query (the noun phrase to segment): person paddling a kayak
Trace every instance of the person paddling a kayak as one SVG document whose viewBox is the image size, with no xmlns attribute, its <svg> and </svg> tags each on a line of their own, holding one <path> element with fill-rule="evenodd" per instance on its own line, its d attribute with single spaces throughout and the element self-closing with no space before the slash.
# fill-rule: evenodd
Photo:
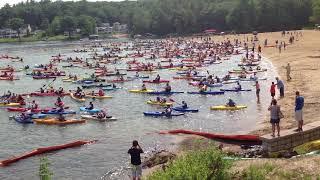
<svg viewBox="0 0 320 180">
<path fill-rule="evenodd" d="M 103 90 L 101 89 L 99 89 L 98 94 L 100 96 L 104 96 L 105 94 Z"/>
<path fill-rule="evenodd" d="M 38 108 L 38 104 L 34 101 L 36 100 L 33 100 L 31 106 L 31 110 L 39 109 Z"/>
<path fill-rule="evenodd" d="M 228 100 L 228 104 L 227 102 L 226 106 L 231 107 L 235 107 L 236 105 L 236 104 L 231 98 Z"/>
<path fill-rule="evenodd" d="M 165 87 L 165 92 L 171 92 L 171 87 L 169 83 L 167 83 Z"/>
<path fill-rule="evenodd" d="M 238 80 L 237 85 L 235 88 L 237 90 L 241 90 L 242 88 L 240 82 Z"/>
<path fill-rule="evenodd" d="M 142 84 L 141 91 L 146 91 L 147 89 L 145 84 Z"/>
<path fill-rule="evenodd" d="M 106 113 L 104 110 L 101 110 L 101 111 L 97 113 L 97 118 L 101 119 L 105 118 L 107 114 Z"/>
<path fill-rule="evenodd" d="M 182 101 L 182 105 L 181 108 L 183 109 L 187 109 L 188 107 L 187 103 L 184 101 Z"/>
<path fill-rule="evenodd" d="M 92 102 L 90 102 L 88 107 L 85 108 L 88 110 L 93 110 L 94 108 L 94 106 Z"/>
<path fill-rule="evenodd" d="M 172 110 L 172 109 L 170 105 L 167 105 L 166 109 L 161 113 L 165 114 L 167 116 L 171 116 Z"/>
<path fill-rule="evenodd" d="M 157 77 L 152 81 L 155 82 L 160 82 L 160 75 L 158 73 Z"/>
</svg>

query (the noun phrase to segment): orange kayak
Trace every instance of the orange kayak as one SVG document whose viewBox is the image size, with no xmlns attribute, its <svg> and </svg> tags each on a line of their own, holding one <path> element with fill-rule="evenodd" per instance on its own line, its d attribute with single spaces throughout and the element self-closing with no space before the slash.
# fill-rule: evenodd
<svg viewBox="0 0 320 180">
<path fill-rule="evenodd" d="M 51 119 L 34 119 L 33 121 L 38 124 L 56 125 L 62 125 L 75 124 L 84 123 L 87 121 L 85 120 L 69 120 L 61 121 L 57 119 L 53 118 L 49 118 Z"/>
</svg>

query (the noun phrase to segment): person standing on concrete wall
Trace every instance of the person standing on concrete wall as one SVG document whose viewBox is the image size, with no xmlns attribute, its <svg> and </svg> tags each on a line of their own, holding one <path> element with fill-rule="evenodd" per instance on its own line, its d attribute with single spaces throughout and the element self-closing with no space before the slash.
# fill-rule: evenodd
<svg viewBox="0 0 320 180">
<path fill-rule="evenodd" d="M 303 124 L 303 112 L 302 110 L 304 106 L 304 97 L 300 95 L 299 91 L 296 92 L 295 107 L 295 118 L 297 122 L 298 126 L 298 128 L 294 131 L 300 132 L 304 130 L 302 128 Z"/>
</svg>

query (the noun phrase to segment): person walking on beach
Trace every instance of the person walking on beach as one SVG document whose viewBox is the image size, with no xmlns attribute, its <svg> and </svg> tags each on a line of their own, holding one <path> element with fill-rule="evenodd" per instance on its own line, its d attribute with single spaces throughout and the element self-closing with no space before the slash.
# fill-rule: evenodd
<svg viewBox="0 0 320 180">
<path fill-rule="evenodd" d="M 260 100 L 260 85 L 258 81 L 257 80 L 255 84 L 256 90 L 257 101 L 259 104 Z"/>
<path fill-rule="evenodd" d="M 284 96 L 284 84 L 282 80 L 280 80 L 277 76 L 276 78 L 277 84 L 276 84 L 278 89 L 279 89 L 280 94 L 280 98 L 283 98 Z"/>
<path fill-rule="evenodd" d="M 291 71 L 291 67 L 289 62 L 285 68 L 286 70 L 287 81 L 290 81 L 292 79 L 290 75 Z"/>
<path fill-rule="evenodd" d="M 280 135 L 280 125 L 279 127 L 280 119 L 282 114 L 280 108 L 279 104 L 278 106 L 277 103 L 277 102 L 274 98 L 271 102 L 271 103 L 268 109 L 270 112 L 270 122 L 272 126 L 272 135 L 270 136 L 275 137 L 275 128 L 277 128 L 277 134 L 279 138 Z"/>
<path fill-rule="evenodd" d="M 276 86 L 273 81 L 270 88 L 270 93 L 273 100 L 274 98 L 276 89 L 275 88 Z"/>
<path fill-rule="evenodd" d="M 140 180 L 142 175 L 141 157 L 140 156 L 141 153 L 144 153 L 142 149 L 138 143 L 139 142 L 135 140 L 132 142 L 132 146 L 128 151 L 128 155 L 129 153 L 131 157 L 132 173 L 132 179 L 135 180 Z"/>
<path fill-rule="evenodd" d="M 303 125 L 303 114 L 302 110 L 304 106 L 304 97 L 299 95 L 301 94 L 298 92 L 300 91 L 296 91 L 295 108 L 295 118 L 298 124 L 298 128 L 294 131 L 299 132 L 303 131 L 302 127 Z"/>
</svg>

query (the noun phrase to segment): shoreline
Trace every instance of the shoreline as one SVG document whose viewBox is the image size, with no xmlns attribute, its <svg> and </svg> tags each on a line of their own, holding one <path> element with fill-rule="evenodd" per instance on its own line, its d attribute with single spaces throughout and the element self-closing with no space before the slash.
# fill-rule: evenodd
<svg viewBox="0 0 320 180">
<path fill-rule="evenodd" d="M 275 73 L 275 77 L 279 77 L 285 83 L 285 97 L 278 100 L 285 118 L 281 120 L 280 125 L 281 130 L 291 129 L 291 128 L 296 126 L 296 122 L 294 119 L 294 103 L 295 91 L 299 90 L 305 98 L 305 111 L 304 109 L 305 124 L 317 121 L 317 108 L 320 109 L 320 102 L 309 102 L 310 97 L 315 100 L 320 98 L 320 92 L 315 89 L 320 89 L 320 85 L 313 85 L 320 81 L 318 78 L 314 78 L 312 82 L 308 81 L 311 87 L 304 81 L 303 76 L 299 70 L 299 68 L 304 67 L 305 75 L 307 76 L 311 74 L 317 77 L 316 70 L 319 70 L 319 66 L 317 63 L 317 58 L 311 58 L 311 56 L 319 56 L 320 60 L 320 40 L 314 37 L 320 37 L 320 31 L 308 30 L 302 30 L 296 32 L 302 32 L 302 37 L 297 37 L 298 41 L 295 42 L 280 53 L 278 49 L 274 47 L 270 48 L 264 48 L 262 43 L 265 38 L 267 38 L 269 42 L 275 42 L 275 40 L 283 41 L 287 43 L 289 36 L 281 37 L 281 32 L 262 33 L 258 35 L 262 49 L 262 55 L 272 66 Z M 271 129 L 269 121 L 269 115 L 267 111 L 262 118 L 261 122 L 256 124 L 256 129 L 247 132 L 247 134 L 251 134 L 264 135 L 270 133 Z M 220 41 L 228 39 L 243 37 L 252 36 L 252 34 L 248 34 L 246 35 L 241 35 L 237 36 L 231 35 L 227 35 L 222 38 L 213 36 L 214 41 Z M 174 146 L 179 147 L 184 140 L 193 139 L 198 139 L 198 136 L 190 135 L 187 136 L 175 135 L 177 139 L 183 139 L 177 144 Z M 286 71 L 283 66 L 284 66 L 289 62 L 291 66 L 291 74 L 292 80 L 288 82 L 285 75 Z M 150 169 L 145 169 L 143 175 L 145 177 L 152 173 L 157 167 L 157 166 Z M 185 152 L 177 147 L 177 156 Z M 310 103 L 314 106 L 309 109 L 311 107 L 307 104 Z M 311 63 L 311 68 L 307 68 L 310 62 Z M 234 144 L 229 147 L 229 148 L 233 149 Z M 246 162 L 247 167 L 251 162 Z M 279 94 L 278 89 L 275 94 Z M 311 93 L 307 91 L 311 89 Z M 312 61 L 315 65 L 312 66 Z M 296 31 L 289 31 L 290 33 Z M 268 160 L 262 160 L 267 162 Z"/>
</svg>

